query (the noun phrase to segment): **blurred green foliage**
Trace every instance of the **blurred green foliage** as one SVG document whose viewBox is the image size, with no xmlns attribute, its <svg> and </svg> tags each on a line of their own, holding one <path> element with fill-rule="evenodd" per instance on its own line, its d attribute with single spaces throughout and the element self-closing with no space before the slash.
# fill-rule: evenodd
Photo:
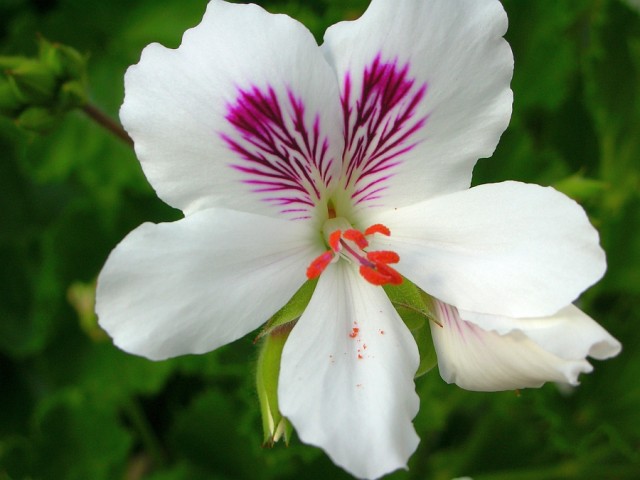
<svg viewBox="0 0 640 480">
<path fill-rule="evenodd" d="M 249 337 L 210 354 L 155 363 L 119 352 L 96 326 L 91 307 L 92 283 L 111 249 L 126 233 L 144 221 L 171 221 L 181 216 L 156 198 L 131 150 L 77 112 L 64 117 L 52 133 L 42 137 L 20 131 L 10 120 L 0 119 L 0 476 L 0 480 L 144 479 L 149 480 L 349 478 L 317 449 L 301 445 L 295 437 L 289 447 L 261 448 L 262 434 L 253 376 L 257 352 Z M 514 115 L 493 159 L 479 161 L 474 182 L 482 183 L 513 179 L 555 186 L 583 203 L 599 231 L 610 262 L 607 277 L 583 296 L 580 305 L 624 343 L 621 356 L 596 365 L 595 373 L 583 377 L 581 387 L 568 391 L 549 384 L 542 389 L 490 394 L 469 392 L 444 384 L 435 370 L 417 380 L 422 407 L 414 423 L 422 440 L 406 471 L 388 478 L 445 480 L 467 474 L 476 480 L 589 479 L 640 479 L 640 330 L 636 325 L 640 311 L 640 14 L 620 0 L 503 0 L 510 19 L 509 39 L 515 55 Z M 0 55 L 36 55 L 36 34 L 73 47 L 89 57 L 88 74 L 91 101 L 115 117 L 123 96 L 123 75 L 127 66 L 136 62 L 144 45 L 156 41 L 176 48 L 184 31 L 200 21 L 206 0 L 3 0 L 0 4 Z M 259 2 L 271 11 L 288 13 L 305 23 L 320 41 L 325 27 L 341 19 L 357 17 L 366 7 L 366 0 L 274 0 Z"/>
</svg>

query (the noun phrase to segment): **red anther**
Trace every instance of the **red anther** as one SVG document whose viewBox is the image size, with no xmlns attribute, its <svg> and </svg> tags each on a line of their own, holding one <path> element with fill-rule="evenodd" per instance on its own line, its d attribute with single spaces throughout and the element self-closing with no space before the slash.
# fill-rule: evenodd
<svg viewBox="0 0 640 480">
<path fill-rule="evenodd" d="M 390 236 L 391 233 L 389 229 L 385 226 L 381 224 L 374 224 L 367 228 L 364 233 L 366 236 L 371 235 L 375 233 L 379 233 L 386 236 Z"/>
<path fill-rule="evenodd" d="M 308 279 L 313 279 L 319 277 L 329 264 L 332 260 L 334 256 L 332 251 L 327 251 L 322 254 L 312 261 L 307 269 L 306 274 Z"/>
<path fill-rule="evenodd" d="M 403 277 L 396 270 L 389 266 L 385 264 L 380 263 L 376 263 L 377 270 L 387 275 L 389 279 L 387 283 L 394 285 L 400 285 L 403 281 Z"/>
<path fill-rule="evenodd" d="M 394 264 L 399 262 L 399 256 L 396 252 L 390 251 L 373 251 L 367 253 L 367 259 L 375 263 Z"/>
<path fill-rule="evenodd" d="M 359 271 L 363 278 L 373 285 L 380 286 L 390 283 L 390 277 L 377 269 L 364 265 L 360 265 Z"/>
<path fill-rule="evenodd" d="M 330 247 L 334 252 L 338 252 L 340 248 L 340 241 L 342 234 L 341 230 L 336 230 L 330 234 L 328 243 Z"/>
<path fill-rule="evenodd" d="M 365 237 L 360 231 L 353 229 L 349 229 L 344 232 L 343 237 L 348 240 L 352 241 L 357 244 L 360 249 L 364 249 L 368 246 L 368 242 Z"/>
</svg>

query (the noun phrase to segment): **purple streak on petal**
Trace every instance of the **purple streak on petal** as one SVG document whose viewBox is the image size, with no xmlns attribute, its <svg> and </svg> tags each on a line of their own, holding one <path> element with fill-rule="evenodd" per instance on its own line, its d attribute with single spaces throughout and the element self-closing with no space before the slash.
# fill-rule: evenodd
<svg viewBox="0 0 640 480">
<path fill-rule="evenodd" d="M 229 104 L 226 118 L 235 130 L 235 134 L 220 133 L 221 137 L 240 160 L 231 164 L 232 168 L 248 176 L 242 183 L 253 186 L 252 191 L 261 195 L 262 200 L 278 206 L 298 205 L 296 209 L 289 208 L 279 211 L 283 214 L 309 212 L 318 201 L 333 179 L 331 172 L 335 160 L 329 157 L 329 139 L 322 135 L 320 117 L 317 113 L 310 122 L 303 102 L 289 89 L 284 97 L 279 97 L 273 87 L 262 89 L 254 86 L 247 89 L 239 89 L 235 102 Z M 278 192 L 278 196 L 272 196 L 271 192 Z"/>
<path fill-rule="evenodd" d="M 380 183 L 387 183 L 392 176 L 394 168 L 402 162 L 402 156 L 413 149 L 419 142 L 413 139 L 415 133 L 425 126 L 428 116 L 417 117 L 418 106 L 427 94 L 427 83 L 420 84 L 409 75 L 409 63 L 402 66 L 398 65 L 398 61 L 383 61 L 379 53 L 364 71 L 358 97 L 358 87 L 353 85 L 352 76 L 347 72 L 343 81 L 341 99 L 344 128 L 345 147 L 343 155 L 344 164 L 345 187 L 352 189 L 352 199 L 355 205 L 378 198 L 382 195 L 373 195 L 372 188 L 377 187 L 374 193 L 379 193 L 388 187 L 380 188 Z"/>
</svg>

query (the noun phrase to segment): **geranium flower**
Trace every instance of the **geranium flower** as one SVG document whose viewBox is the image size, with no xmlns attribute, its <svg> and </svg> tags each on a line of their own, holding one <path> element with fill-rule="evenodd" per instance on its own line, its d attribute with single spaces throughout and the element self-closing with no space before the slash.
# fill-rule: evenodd
<svg viewBox="0 0 640 480">
<path fill-rule="evenodd" d="M 412 424 L 419 403 L 413 379 L 420 360 L 415 341 L 381 286 L 409 280 L 433 297 L 438 323 L 431 324 L 442 378 L 472 390 L 498 390 L 537 386 L 548 380 L 576 384 L 579 373 L 592 370 L 585 357 L 605 358 L 619 353 L 619 342 L 570 303 L 605 272 L 605 258 L 596 233 L 579 205 L 552 189 L 512 181 L 469 188 L 474 162 L 492 154 L 511 114 L 512 53 L 502 37 L 508 27 L 505 12 L 498 0 L 374 0 L 362 18 L 330 27 L 320 48 L 307 29 L 287 16 L 269 14 L 256 5 L 238 5 L 212 0 L 200 25 L 186 32 L 177 51 L 153 44 L 146 47 L 138 64 L 127 70 L 121 120 L 132 138 L 146 176 L 162 200 L 184 212 L 185 218 L 173 223 L 141 225 L 116 246 L 99 277 L 96 306 L 101 325 L 125 351 L 155 359 L 210 351 L 255 330 L 281 308 L 308 278 L 319 278 L 310 302 L 289 336 L 282 355 L 278 392 L 281 411 L 291 421 L 302 441 L 322 447 L 334 462 L 359 477 L 374 478 L 404 466 L 419 442 Z"/>
</svg>

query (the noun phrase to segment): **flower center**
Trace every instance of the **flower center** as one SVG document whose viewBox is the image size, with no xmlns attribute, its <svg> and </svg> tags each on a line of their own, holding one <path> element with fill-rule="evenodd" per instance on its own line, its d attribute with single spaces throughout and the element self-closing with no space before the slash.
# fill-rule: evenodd
<svg viewBox="0 0 640 480">
<path fill-rule="evenodd" d="M 327 220 L 324 227 L 324 232 L 330 248 L 311 262 L 306 273 L 309 280 L 319 277 L 329 264 L 341 258 L 359 265 L 359 271 L 363 278 L 374 285 L 379 286 L 388 284 L 397 285 L 402 283 L 402 276 L 388 264 L 395 264 L 399 262 L 399 255 L 392 251 L 368 251 L 369 242 L 366 238 L 376 234 L 390 236 L 390 230 L 382 224 L 375 224 L 369 227 L 363 232 L 352 228 L 345 219 L 338 217 Z"/>
</svg>

